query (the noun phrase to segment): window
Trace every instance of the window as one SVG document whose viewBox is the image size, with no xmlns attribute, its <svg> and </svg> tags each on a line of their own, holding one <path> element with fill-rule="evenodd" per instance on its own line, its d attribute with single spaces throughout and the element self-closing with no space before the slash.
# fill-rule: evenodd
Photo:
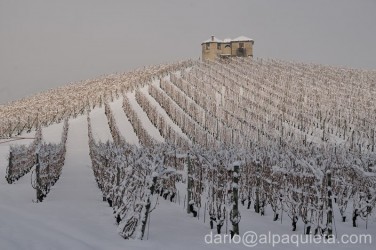
<svg viewBox="0 0 376 250">
<path fill-rule="evenodd" d="M 244 48 L 244 43 L 242 42 L 239 43 L 239 48 Z"/>
<path fill-rule="evenodd" d="M 230 48 L 232 46 L 228 45 L 225 45 L 225 48 Z"/>
<path fill-rule="evenodd" d="M 210 46 L 210 43 L 206 43 L 206 50 L 209 50 Z"/>
<path fill-rule="evenodd" d="M 221 50 L 221 44 L 219 42 L 217 45 L 217 50 Z"/>
</svg>

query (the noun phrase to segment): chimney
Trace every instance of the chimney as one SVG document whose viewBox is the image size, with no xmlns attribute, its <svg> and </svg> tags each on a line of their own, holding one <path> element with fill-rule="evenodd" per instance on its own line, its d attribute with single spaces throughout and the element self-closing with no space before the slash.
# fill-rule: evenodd
<svg viewBox="0 0 376 250">
<path fill-rule="evenodd" d="M 214 42 L 214 35 L 211 36 L 211 41 Z"/>
</svg>

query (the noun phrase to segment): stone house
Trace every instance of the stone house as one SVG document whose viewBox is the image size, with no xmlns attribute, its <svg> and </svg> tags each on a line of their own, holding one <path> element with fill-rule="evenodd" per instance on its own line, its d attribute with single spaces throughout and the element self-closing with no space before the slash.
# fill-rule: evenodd
<svg viewBox="0 0 376 250">
<path fill-rule="evenodd" d="M 215 37 L 216 36 L 211 36 L 211 39 L 205 40 L 207 41 L 202 42 L 202 60 L 214 60 L 217 58 L 221 58 L 233 56 L 246 57 L 250 56 L 253 57 L 253 50 L 254 40 L 244 36 L 241 36 L 234 39 L 227 39 L 221 40 Z"/>
</svg>

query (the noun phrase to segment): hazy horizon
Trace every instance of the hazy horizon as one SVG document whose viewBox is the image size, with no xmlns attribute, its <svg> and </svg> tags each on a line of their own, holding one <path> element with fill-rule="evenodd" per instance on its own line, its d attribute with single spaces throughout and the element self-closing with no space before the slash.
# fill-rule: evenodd
<svg viewBox="0 0 376 250">
<path fill-rule="evenodd" d="M 269 1 L 259 0 L 226 1 L 220 0 L 196 1 L 170 0 L 142 1 L 102 1 L 98 0 L 66 1 L 48 0 L 22 1 L 0 0 L 0 104 L 73 82 L 115 72 L 121 72 L 148 65 L 171 62 L 187 58 L 198 59 L 201 55 L 201 42 L 214 35 L 222 39 L 229 37 L 233 38 L 242 35 L 255 39 L 254 57 L 271 58 L 329 65 L 368 69 L 376 69 L 376 51 L 373 47 L 376 43 L 376 1 L 368 0 L 359 1 L 341 0 L 326 1 L 322 0 L 308 1 L 289 0 L 285 1 L 273 0 Z"/>
</svg>

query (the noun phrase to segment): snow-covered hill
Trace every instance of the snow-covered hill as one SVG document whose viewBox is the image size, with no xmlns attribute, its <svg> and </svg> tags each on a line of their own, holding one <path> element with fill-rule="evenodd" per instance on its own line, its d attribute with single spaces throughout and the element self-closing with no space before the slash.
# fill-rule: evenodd
<svg viewBox="0 0 376 250">
<path fill-rule="evenodd" d="M 185 68 L 171 67 L 161 73 L 154 71 L 137 83 L 141 78 L 129 80 L 133 85 L 129 89 L 120 77 L 107 77 L 111 84 L 104 87 L 96 80 L 94 89 L 85 91 L 91 84 L 81 85 L 80 90 L 85 96 L 79 96 L 70 104 L 71 112 L 65 109 L 63 115 L 56 114 L 48 106 L 39 111 L 52 120 L 42 120 L 42 141 L 59 144 L 63 128 L 62 118 L 70 118 L 64 165 L 59 179 L 42 202 L 36 203 L 36 193 L 31 184 L 35 177 L 32 170 L 10 185 L 5 179 L 10 145 L 31 145 L 33 139 L 13 140 L 7 138 L 0 141 L 0 249 L 242 249 L 247 248 L 243 243 L 229 242 L 230 238 L 222 238 L 222 244 L 213 240 L 216 230 L 209 227 L 210 187 L 204 186 L 200 197 L 195 199 L 198 216 L 194 217 L 186 212 L 187 200 L 186 161 L 184 165 L 182 180 L 176 181 L 176 192 L 172 202 L 158 195 L 153 196 L 153 204 L 158 203 L 149 218 L 144 240 L 124 239 L 119 235 L 113 208 L 103 201 L 103 194 L 96 181 L 89 152 L 88 119 L 89 115 L 93 139 L 97 142 L 116 142 L 103 102 L 107 101 L 120 135 L 126 142 L 142 148 L 149 137 L 159 143 L 169 142 L 178 145 L 198 145 L 208 151 L 220 145 L 238 145 L 263 162 L 262 178 L 261 197 L 268 204 L 268 173 L 278 175 L 279 171 L 286 171 L 284 182 L 288 184 L 292 175 L 302 179 L 299 171 L 308 178 L 303 180 L 311 186 L 311 179 L 326 173 L 326 166 L 333 164 L 334 186 L 342 192 L 342 181 L 349 176 L 336 171 L 342 167 L 347 174 L 354 170 L 353 181 L 344 183 L 355 186 L 346 211 L 347 221 L 342 223 L 339 202 L 333 204 L 334 221 L 333 228 L 338 241 L 335 245 L 308 243 L 294 238 L 303 236 L 306 228 L 300 214 L 295 232 L 291 231 L 291 212 L 279 210 L 279 219 L 273 222 L 274 210 L 267 204 L 264 217 L 254 211 L 256 179 L 251 179 L 252 204 L 250 210 L 239 201 L 241 219 L 239 224 L 241 237 L 247 232 L 255 232 L 259 235 L 258 248 L 273 249 L 273 239 L 268 239 L 266 243 L 261 240 L 263 235 L 274 238 L 289 237 L 289 244 L 275 242 L 280 249 L 290 249 L 297 244 L 304 249 L 315 249 L 322 247 L 333 249 L 352 249 L 359 246 L 365 249 L 374 249 L 376 245 L 375 193 L 375 165 L 374 142 L 375 116 L 366 116 L 375 106 L 373 85 L 376 81 L 374 72 L 273 61 L 235 59 L 230 63 L 188 63 Z M 25 116 L 15 119 L 10 115 L 19 110 L 16 103 L 11 106 L 1 107 L 0 114 L 6 121 L 15 121 L 14 126 L 4 121 L 0 131 L 9 134 L 9 128 L 14 132 L 21 132 L 20 137 L 32 139 L 35 135 L 35 127 L 27 134 L 26 128 L 35 126 L 31 117 L 36 114 L 31 108 Z M 357 227 L 352 227 L 353 202 L 361 204 L 368 201 L 373 211 L 357 219 Z M 352 235 L 353 239 L 363 234 L 372 235 L 373 242 L 346 244 L 340 241 L 343 235 Z M 274 153 L 266 153 L 256 148 L 263 148 L 297 158 L 292 166 L 288 160 L 281 158 L 277 167 Z M 336 161 L 330 161 L 319 164 L 311 162 L 316 153 L 318 161 L 332 157 L 329 153 L 332 146 L 340 153 L 349 152 L 344 156 L 338 153 Z M 227 210 L 221 235 L 230 234 L 231 228 L 230 214 Z M 20 101 L 24 105 L 41 105 L 41 100 L 53 101 L 46 97 Z M 298 195 L 304 183 L 294 183 L 295 187 L 284 191 Z M 357 178 L 364 178 L 363 184 L 369 189 L 360 189 Z M 208 170 L 207 180 L 199 182 L 209 186 L 211 176 Z M 231 177 L 226 177 L 222 186 L 231 185 Z M 312 190 L 302 192 L 302 199 L 311 195 Z M 282 141 L 288 150 L 282 151 L 277 145 Z M 355 196 L 369 191 L 371 197 Z M 92 95 L 97 89 L 106 89 L 100 94 Z M 232 208 L 231 200 L 226 200 L 226 208 Z M 255 173 L 248 173 L 244 177 L 255 178 Z M 124 105 L 124 99 L 129 101 L 129 111 Z M 270 192 L 280 192 L 279 187 L 273 187 Z M 248 192 L 240 188 L 240 196 Z M 249 187 L 247 183 L 241 183 L 243 188 Z M 225 199 L 232 199 L 229 191 Z M 312 208 L 318 204 L 308 202 Z M 74 88 L 68 91 L 73 97 Z M 346 165 L 349 159 L 355 163 Z M 79 102 L 87 98 L 88 102 Z M 273 168 L 276 172 L 267 172 Z"/>
</svg>

